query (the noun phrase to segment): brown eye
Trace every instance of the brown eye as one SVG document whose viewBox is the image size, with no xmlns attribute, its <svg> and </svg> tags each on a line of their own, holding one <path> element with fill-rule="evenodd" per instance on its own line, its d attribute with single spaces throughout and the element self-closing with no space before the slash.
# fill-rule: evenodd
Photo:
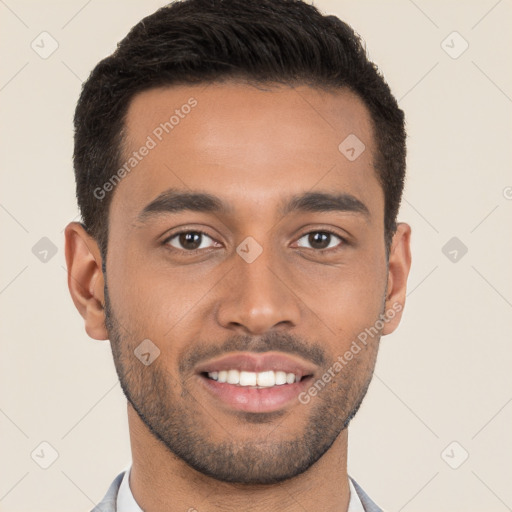
<svg viewBox="0 0 512 512">
<path fill-rule="evenodd" d="M 213 240 L 209 236 L 204 233 L 196 231 L 188 231 L 175 234 L 167 239 L 166 243 L 177 249 L 188 251 L 194 251 L 200 249 L 206 248 L 209 246 L 204 244 L 205 239 Z"/>
<path fill-rule="evenodd" d="M 316 231 L 305 234 L 299 240 L 299 247 L 307 247 L 300 244 L 300 240 L 306 239 L 306 242 L 311 246 L 310 248 L 317 250 L 323 250 L 330 249 L 339 245 L 343 245 L 344 239 L 338 235 L 328 231 Z M 335 239 L 339 239 L 338 240 L 337 244 Z"/>
</svg>

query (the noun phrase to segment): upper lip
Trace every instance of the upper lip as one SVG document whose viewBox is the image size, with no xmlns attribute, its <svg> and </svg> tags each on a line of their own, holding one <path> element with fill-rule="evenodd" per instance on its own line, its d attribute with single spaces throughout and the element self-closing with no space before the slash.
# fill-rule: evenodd
<svg viewBox="0 0 512 512">
<path fill-rule="evenodd" d="M 313 374 L 315 369 L 313 365 L 302 360 L 296 357 L 276 352 L 255 353 L 247 352 L 241 352 L 234 354 L 228 355 L 213 359 L 198 365 L 195 370 L 199 373 L 206 373 L 225 370 L 235 369 L 241 371 L 247 371 L 256 373 L 266 371 L 283 371 L 287 373 L 293 373 L 302 377 Z"/>
</svg>

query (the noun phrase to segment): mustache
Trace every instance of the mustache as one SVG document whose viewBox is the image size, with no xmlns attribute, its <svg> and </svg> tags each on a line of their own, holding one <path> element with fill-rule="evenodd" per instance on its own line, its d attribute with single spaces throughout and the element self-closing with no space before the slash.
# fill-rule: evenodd
<svg viewBox="0 0 512 512">
<path fill-rule="evenodd" d="M 301 357 L 306 360 L 310 361 L 321 367 L 326 366 L 326 356 L 325 351 L 320 344 L 313 344 L 300 337 L 288 333 L 272 331 L 262 336 L 255 337 L 248 335 L 236 335 L 229 338 L 220 346 L 213 343 L 200 342 L 190 347 L 187 352 L 181 355 L 179 367 L 180 373 L 184 374 L 190 372 L 199 362 L 218 357 L 230 352 L 258 352 L 277 351 L 290 354 Z"/>
</svg>

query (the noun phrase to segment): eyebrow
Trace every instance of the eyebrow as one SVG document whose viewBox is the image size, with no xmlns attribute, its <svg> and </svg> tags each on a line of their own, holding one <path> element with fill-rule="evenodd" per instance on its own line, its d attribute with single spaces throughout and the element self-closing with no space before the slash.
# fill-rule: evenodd
<svg viewBox="0 0 512 512">
<path fill-rule="evenodd" d="M 227 214 L 233 213 L 233 207 L 214 195 L 203 192 L 187 192 L 176 189 L 169 189 L 158 196 L 143 208 L 136 220 L 144 223 L 155 217 L 165 213 L 176 213 L 187 211 Z M 293 196 L 281 205 L 280 212 L 284 216 L 294 212 L 328 212 L 335 211 L 361 214 L 366 217 L 370 218 L 370 212 L 366 205 L 354 196 L 346 193 L 335 194 L 326 192 L 307 192 Z"/>
</svg>

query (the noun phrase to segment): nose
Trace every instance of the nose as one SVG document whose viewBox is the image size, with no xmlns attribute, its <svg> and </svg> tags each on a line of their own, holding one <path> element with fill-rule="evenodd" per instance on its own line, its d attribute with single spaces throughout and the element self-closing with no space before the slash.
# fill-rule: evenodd
<svg viewBox="0 0 512 512">
<path fill-rule="evenodd" d="M 249 263 L 236 253 L 234 267 L 227 275 L 217 311 L 217 322 L 225 328 L 238 331 L 242 334 L 249 334 L 260 335 L 271 329 L 280 328 L 293 328 L 299 324 L 301 312 L 301 301 L 294 290 L 290 272 L 285 263 L 279 263 L 270 250 L 265 250 L 253 261 Z"/>
</svg>

